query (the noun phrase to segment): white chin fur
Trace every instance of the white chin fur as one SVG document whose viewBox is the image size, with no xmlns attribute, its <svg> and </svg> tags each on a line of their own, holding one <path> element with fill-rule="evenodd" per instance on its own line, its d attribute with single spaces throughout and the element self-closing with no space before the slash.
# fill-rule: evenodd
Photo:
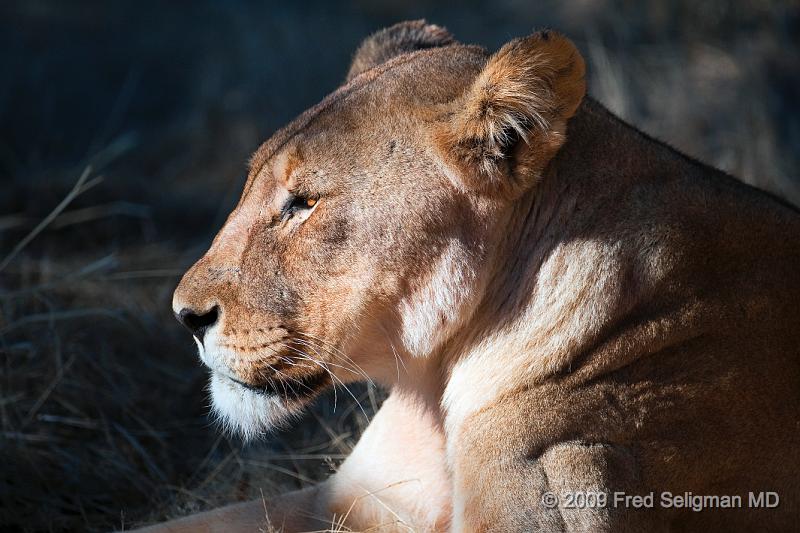
<svg viewBox="0 0 800 533">
<path fill-rule="evenodd" d="M 213 411 L 227 433 L 238 433 L 246 440 L 251 440 L 285 424 L 293 415 L 280 397 L 257 393 L 246 388 L 219 374 L 211 372 L 210 388 Z"/>
</svg>

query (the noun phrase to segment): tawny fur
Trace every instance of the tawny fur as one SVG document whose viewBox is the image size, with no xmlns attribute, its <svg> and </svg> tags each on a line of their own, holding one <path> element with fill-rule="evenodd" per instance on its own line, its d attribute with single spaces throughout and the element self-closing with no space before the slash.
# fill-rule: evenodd
<svg viewBox="0 0 800 533">
<path fill-rule="evenodd" d="M 435 142 L 447 160 L 460 171 L 471 190 L 503 189 L 513 194 L 529 188 L 540 176 L 542 170 L 563 143 L 566 122 L 575 112 L 585 93 L 584 61 L 571 42 L 550 31 L 544 31 L 525 38 L 512 41 L 493 56 L 464 95 L 449 107 L 450 119 L 435 128 Z M 520 148 L 512 155 L 515 146 Z"/>
<path fill-rule="evenodd" d="M 354 55 L 346 80 L 350 81 L 358 75 L 403 53 L 430 48 L 439 47 L 455 43 L 453 36 L 445 29 L 436 25 L 428 24 L 423 20 L 401 22 L 389 28 L 381 30 L 364 40 Z"/>
<path fill-rule="evenodd" d="M 371 377 L 393 391 L 341 471 L 318 487 L 272 499 L 230 507 L 160 526 L 162 531 L 251 531 L 269 521 L 290 531 L 312 530 L 338 523 L 358 531 L 708 531 L 791 530 L 800 511 L 800 353 L 800 215 L 795 208 L 682 155 L 628 126 L 584 95 L 583 62 L 572 43 L 551 31 L 514 41 L 489 58 L 480 48 L 454 44 L 442 29 L 411 22 L 374 37 L 357 53 L 348 83 L 270 139 L 257 151 L 243 196 L 206 255 L 184 277 L 175 294 L 174 308 L 222 310 L 200 353 L 221 383 L 232 377 L 252 385 L 303 379 L 325 367 L 335 384 Z M 779 508 L 718 510 L 543 507 L 541 496 L 570 491 L 747 495 L 749 491 L 776 491 L 782 499 Z M 221 402 L 231 425 L 268 432 L 271 417 L 252 415 L 252 400 L 240 411 L 230 399 L 258 393 L 242 388 Z M 296 413 L 316 395 L 317 390 L 295 397 L 269 396 L 271 408 Z M 317 199 L 314 208 L 287 219 L 279 214 L 290 194 Z"/>
</svg>

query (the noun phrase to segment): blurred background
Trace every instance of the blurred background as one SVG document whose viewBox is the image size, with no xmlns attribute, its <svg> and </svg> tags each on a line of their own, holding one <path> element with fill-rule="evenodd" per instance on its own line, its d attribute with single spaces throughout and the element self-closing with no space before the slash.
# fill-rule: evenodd
<svg viewBox="0 0 800 533">
<path fill-rule="evenodd" d="M 248 447 L 220 435 L 208 417 L 205 377 L 190 338 L 170 316 L 171 293 L 185 268 L 201 255 L 241 192 L 248 157 L 274 130 L 339 86 L 359 41 L 377 29 L 405 19 L 425 18 L 450 29 L 459 40 L 495 49 L 513 38 L 549 25 L 574 39 L 588 61 L 590 93 L 626 120 L 687 153 L 793 202 L 800 203 L 800 53 L 800 6 L 798 2 L 693 0 L 654 2 L 611 0 L 462 2 L 460 6 L 419 0 L 272 2 L 217 1 L 133 2 L 76 2 L 29 0 L 0 5 L 0 338 L 0 528 L 4 531 L 97 531 L 131 527 L 246 498 L 267 496 L 321 479 L 345 456 L 381 399 L 381 390 L 356 388 L 357 402 L 322 398 L 299 425 Z"/>
</svg>

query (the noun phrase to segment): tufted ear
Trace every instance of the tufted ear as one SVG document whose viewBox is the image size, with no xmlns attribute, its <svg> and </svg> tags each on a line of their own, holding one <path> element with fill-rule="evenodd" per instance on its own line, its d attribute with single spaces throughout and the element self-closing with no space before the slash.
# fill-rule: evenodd
<svg viewBox="0 0 800 533">
<path fill-rule="evenodd" d="M 396 56 L 405 53 L 423 49 L 439 47 L 455 43 L 454 38 L 447 30 L 437 25 L 427 24 L 425 20 L 402 22 L 381 30 L 366 38 L 355 53 L 345 81 L 349 81 L 363 72 L 383 63 Z"/>
<path fill-rule="evenodd" d="M 541 31 L 530 36 L 510 42 L 490 58 L 469 89 L 452 104 L 444 120 L 435 124 L 433 132 L 434 141 L 446 161 L 453 166 L 464 186 L 482 192 L 500 191 L 513 196 L 536 182 L 547 164 L 565 141 L 567 120 L 575 113 L 585 93 L 585 68 L 583 58 L 570 40 L 552 31 Z"/>
</svg>

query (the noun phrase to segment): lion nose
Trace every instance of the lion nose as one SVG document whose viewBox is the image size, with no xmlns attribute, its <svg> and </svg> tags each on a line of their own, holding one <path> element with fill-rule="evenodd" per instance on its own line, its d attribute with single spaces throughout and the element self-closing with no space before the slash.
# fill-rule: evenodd
<svg viewBox="0 0 800 533">
<path fill-rule="evenodd" d="M 188 308 L 183 308 L 176 316 L 177 320 L 187 328 L 202 344 L 204 335 L 218 320 L 219 310 L 219 306 L 214 306 L 204 313 L 199 313 L 192 309 Z"/>
</svg>

